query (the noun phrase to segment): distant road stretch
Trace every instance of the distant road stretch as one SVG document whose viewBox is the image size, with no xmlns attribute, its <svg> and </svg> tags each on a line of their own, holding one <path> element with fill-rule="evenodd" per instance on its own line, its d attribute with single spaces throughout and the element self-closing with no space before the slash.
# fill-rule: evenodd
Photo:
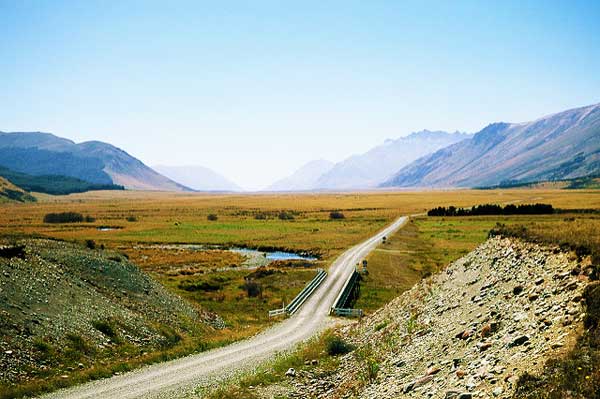
<svg viewBox="0 0 600 399">
<path fill-rule="evenodd" d="M 204 386 L 240 371 L 253 369 L 261 362 L 268 359 L 278 352 L 291 349 L 295 345 L 322 331 L 327 325 L 328 313 L 336 297 L 353 271 L 356 264 L 378 245 L 384 236 L 388 236 L 400 228 L 408 221 L 408 217 L 401 217 L 390 225 L 366 241 L 351 248 L 338 257 L 329 269 L 329 275 L 295 315 L 253 337 L 228 346 L 174 360 L 145 367 L 128 373 L 62 390 L 43 396 L 44 399 L 133 398 L 170 398 L 189 391 L 197 386 Z"/>
</svg>

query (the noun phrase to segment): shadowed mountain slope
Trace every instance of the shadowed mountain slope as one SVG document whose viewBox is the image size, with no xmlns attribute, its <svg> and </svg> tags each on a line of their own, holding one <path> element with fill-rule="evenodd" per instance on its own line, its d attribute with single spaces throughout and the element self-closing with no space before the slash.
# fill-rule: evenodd
<svg viewBox="0 0 600 399">
<path fill-rule="evenodd" d="M 6 133 L 0 132 L 0 165 L 15 171 L 32 175 L 59 175 L 72 177 L 96 184 L 114 184 L 121 185 L 128 189 L 141 190 L 184 191 L 188 188 L 173 181 L 153 170 L 134 157 L 122 150 L 109 144 L 97 141 L 91 141 L 77 144 L 72 141 L 47 133 L 33 132 L 26 132 Z"/>
</svg>

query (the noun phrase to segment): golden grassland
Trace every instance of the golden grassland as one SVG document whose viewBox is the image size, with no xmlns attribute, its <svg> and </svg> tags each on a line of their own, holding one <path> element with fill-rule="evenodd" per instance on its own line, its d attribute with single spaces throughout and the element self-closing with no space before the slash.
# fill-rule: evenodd
<svg viewBox="0 0 600 399">
<path fill-rule="evenodd" d="M 234 195 L 184 194 L 152 192 L 93 192 L 63 196 L 37 195 L 39 202 L 23 204 L 1 204 L 0 209 L 0 235 L 30 234 L 81 242 L 94 239 L 97 247 L 105 246 L 123 253 L 173 292 L 204 309 L 215 312 L 225 319 L 228 328 L 202 337 L 200 347 L 197 337 L 182 340 L 183 344 L 175 347 L 166 354 L 148 354 L 154 359 L 176 356 L 234 341 L 254 334 L 274 322 L 266 317 L 267 311 L 292 298 L 314 274 L 314 269 L 306 267 L 275 267 L 277 273 L 255 277 L 262 290 L 261 296 L 250 297 L 244 288 L 245 278 L 252 272 L 239 269 L 241 255 L 227 251 L 189 251 L 150 245 L 180 243 L 282 249 L 311 252 L 320 255 L 319 265 L 325 267 L 341 252 L 371 235 L 399 216 L 423 213 L 436 206 L 469 206 L 486 203 L 549 203 L 558 208 L 583 209 L 600 209 L 600 192 L 592 190 L 512 189 L 508 190 L 465 190 L 443 191 L 300 194 L 262 194 Z M 369 256 L 369 275 L 363 283 L 362 294 L 356 306 L 371 312 L 408 288 L 424 275 L 437 271 L 484 240 L 488 232 L 497 222 L 536 225 L 541 231 L 570 228 L 574 235 L 583 235 L 599 226 L 579 228 L 563 214 L 550 216 L 520 217 L 435 218 L 418 217 Z M 96 218 L 93 223 L 47 224 L 42 221 L 48 212 L 78 212 Z M 346 218 L 330 221 L 329 213 L 333 210 L 341 210 Z M 277 216 L 282 210 L 294 216 L 292 220 L 281 220 Z M 137 367 L 132 362 L 108 367 Z M 207 220 L 209 214 L 217 215 L 218 221 Z M 117 228 L 109 231 L 99 231 L 102 226 Z"/>
<path fill-rule="evenodd" d="M 600 208 L 600 193 L 593 190 L 536 190 L 514 189 L 510 190 L 475 190 L 322 194 L 283 194 L 223 195 L 134 192 L 94 192 L 64 196 L 38 195 L 39 202 L 30 204 L 3 204 L 0 213 L 0 234 L 18 233 L 35 234 L 63 239 L 80 241 L 91 239 L 112 247 L 127 243 L 196 243 L 232 246 L 267 247 L 315 252 L 328 259 L 369 236 L 398 216 L 425 212 L 432 207 L 449 205 L 464 206 L 485 203 L 550 203 L 559 208 Z M 95 217 L 96 222 L 62 225 L 43 224 L 42 220 L 46 213 L 72 211 Z M 329 220 L 330 210 L 342 210 L 345 216 L 344 220 Z M 281 211 L 288 211 L 294 215 L 294 220 L 279 220 L 276 215 Z M 119 229 L 107 231 L 99 231 L 98 226 L 111 226 Z M 257 220 L 254 216 L 263 212 L 269 217 L 265 220 Z M 218 221 L 207 221 L 208 214 L 217 214 Z M 127 217 L 135 217 L 137 221 L 128 222 Z"/>
</svg>

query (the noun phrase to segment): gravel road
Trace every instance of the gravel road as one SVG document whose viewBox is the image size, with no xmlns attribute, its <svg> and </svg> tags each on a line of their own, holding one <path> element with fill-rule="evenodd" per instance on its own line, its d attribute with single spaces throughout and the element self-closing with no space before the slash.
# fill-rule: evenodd
<svg viewBox="0 0 600 399">
<path fill-rule="evenodd" d="M 118 376 L 85 384 L 53 393 L 41 398 L 50 399 L 117 398 L 121 399 L 138 398 L 171 398 L 191 391 L 197 386 L 205 386 L 244 370 L 250 370 L 271 357 L 278 352 L 286 350 L 320 332 L 327 326 L 329 310 L 342 287 L 353 271 L 355 265 L 380 243 L 383 236 L 389 235 L 403 226 L 407 221 L 408 217 L 401 217 L 369 239 L 351 248 L 338 257 L 329 269 L 329 274 L 321 285 L 295 315 L 253 337 L 228 346 L 175 360 L 149 366 Z"/>
</svg>

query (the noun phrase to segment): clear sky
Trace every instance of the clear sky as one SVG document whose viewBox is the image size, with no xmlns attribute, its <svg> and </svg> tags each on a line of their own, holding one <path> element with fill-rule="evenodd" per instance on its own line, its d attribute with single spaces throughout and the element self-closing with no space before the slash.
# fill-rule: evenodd
<svg viewBox="0 0 600 399">
<path fill-rule="evenodd" d="M 600 2 L 596 1 L 386 1 L 155 1 L 62 1 L 0 0 L 0 131 L 46 131 L 78 141 L 101 140 L 119 146 L 148 164 L 176 165 L 195 164 L 209 167 L 254 190 L 290 173 L 305 162 L 321 158 L 337 161 L 385 141 L 423 128 L 474 132 L 494 121 L 521 122 L 566 109 L 600 102 Z"/>
</svg>

